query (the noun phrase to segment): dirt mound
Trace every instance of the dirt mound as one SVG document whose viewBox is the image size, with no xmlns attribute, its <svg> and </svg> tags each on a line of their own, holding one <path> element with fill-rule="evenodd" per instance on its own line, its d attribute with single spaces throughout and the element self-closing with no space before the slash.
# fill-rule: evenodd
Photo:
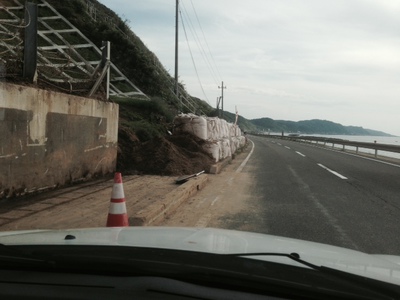
<svg viewBox="0 0 400 300">
<path fill-rule="evenodd" d="M 124 159 L 118 163 L 119 167 L 125 172 L 158 175 L 178 176 L 197 173 L 203 170 L 207 171 L 214 162 L 210 155 L 203 150 L 202 146 L 205 142 L 191 135 L 180 135 L 155 138 L 145 143 L 136 145 L 132 151 L 128 154 L 124 150 Z"/>
</svg>

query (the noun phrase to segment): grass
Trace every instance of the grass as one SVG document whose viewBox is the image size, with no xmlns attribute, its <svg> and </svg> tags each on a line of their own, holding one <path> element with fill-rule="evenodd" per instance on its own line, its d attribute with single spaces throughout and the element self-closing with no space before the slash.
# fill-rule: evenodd
<svg viewBox="0 0 400 300">
<path fill-rule="evenodd" d="M 61 34 L 64 39 L 70 44 L 87 44 L 87 41 L 78 34 L 79 33 L 73 32 L 66 32 L 68 33 L 63 33 Z"/>
<path fill-rule="evenodd" d="M 5 20 L 14 19 L 13 16 L 12 16 L 8 13 L 7 12 L 4 8 L 0 7 L 0 19 Z"/>
<path fill-rule="evenodd" d="M 169 108 L 162 99 L 156 97 L 151 100 L 141 100 L 133 98 L 113 97 L 111 100 L 119 104 L 120 112 L 120 121 L 123 126 L 134 132 L 141 142 L 147 141 L 153 138 L 165 135 L 168 125 L 173 120 L 174 114 L 170 112 Z"/>
<path fill-rule="evenodd" d="M 43 17 L 48 17 L 55 16 L 54 12 L 49 8 L 46 6 L 41 6 L 40 9 L 40 16 Z M 51 20 L 54 22 L 55 22 L 55 20 Z M 48 22 L 47 20 L 46 22 Z"/>
</svg>

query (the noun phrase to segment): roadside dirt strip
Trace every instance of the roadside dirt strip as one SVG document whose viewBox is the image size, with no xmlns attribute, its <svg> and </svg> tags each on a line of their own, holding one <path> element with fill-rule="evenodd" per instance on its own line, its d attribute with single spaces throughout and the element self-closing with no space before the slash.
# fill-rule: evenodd
<svg viewBox="0 0 400 300">
<path fill-rule="evenodd" d="M 113 179 L 105 179 L 96 181 L 83 183 L 66 188 L 55 190 L 24 198 L 3 200 L 0 204 L 0 231 L 17 230 L 83 228 L 102 227 L 106 225 L 112 191 Z M 210 177 L 215 178 L 224 174 L 202 174 L 180 185 L 175 184 L 176 177 L 165 176 L 135 175 L 125 177 L 122 173 L 122 177 L 129 222 L 131 226 L 147 226 L 158 225 L 170 217 L 181 205 L 205 186 Z M 219 173 L 222 167 L 232 162 L 228 160 L 213 167 Z"/>
<path fill-rule="evenodd" d="M 113 184 L 113 179 L 98 181 L 45 193 L 24 199 L 14 199 L 0 204 L 0 230 L 51 229 L 102 227 L 106 226 Z M 201 189 L 207 181 L 208 175 L 203 174 L 180 185 L 175 184 L 176 177 L 160 176 L 129 176 L 123 177 L 123 184 L 127 210 L 131 225 L 155 225 L 179 207 L 181 203 Z"/>
<path fill-rule="evenodd" d="M 260 230 L 263 219 L 259 218 L 262 202 L 254 192 L 254 183 L 256 180 L 253 170 L 255 164 L 247 164 L 247 163 L 253 152 L 254 147 L 251 141 L 250 145 L 225 166 L 219 175 L 209 175 L 208 184 L 195 195 L 187 199 L 174 213 L 159 224 L 161 226 L 188 227 L 208 227 L 232 229 L 255 232 Z"/>
</svg>

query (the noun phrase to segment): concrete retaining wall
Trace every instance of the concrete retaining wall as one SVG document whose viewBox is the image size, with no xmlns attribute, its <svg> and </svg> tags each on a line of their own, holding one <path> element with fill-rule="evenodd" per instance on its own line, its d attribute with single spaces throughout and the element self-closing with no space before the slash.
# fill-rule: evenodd
<svg viewBox="0 0 400 300">
<path fill-rule="evenodd" d="M 117 153 L 118 121 L 118 104 L 111 103 L 44 90 L 0 82 L 0 198 L 14 196 L 33 191 L 62 185 L 97 175 L 115 171 Z"/>
</svg>

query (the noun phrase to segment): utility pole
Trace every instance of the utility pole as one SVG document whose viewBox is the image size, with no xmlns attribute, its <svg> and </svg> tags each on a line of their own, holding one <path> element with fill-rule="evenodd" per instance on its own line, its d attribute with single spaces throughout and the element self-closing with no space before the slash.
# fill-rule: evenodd
<svg viewBox="0 0 400 300">
<path fill-rule="evenodd" d="M 224 94 L 223 92 L 225 88 L 226 90 L 226 86 L 224 86 L 223 80 L 221 86 L 219 86 L 217 87 L 221 89 L 221 104 L 222 116 L 222 120 L 224 117 Z"/>
<path fill-rule="evenodd" d="M 179 0 L 176 0 L 176 11 L 175 28 L 176 26 L 175 33 L 175 94 L 178 99 L 179 99 L 178 80 L 178 26 L 179 8 Z"/>
<path fill-rule="evenodd" d="M 216 103 L 217 117 L 220 117 L 220 108 L 221 96 L 219 97 L 217 97 Z"/>
</svg>

